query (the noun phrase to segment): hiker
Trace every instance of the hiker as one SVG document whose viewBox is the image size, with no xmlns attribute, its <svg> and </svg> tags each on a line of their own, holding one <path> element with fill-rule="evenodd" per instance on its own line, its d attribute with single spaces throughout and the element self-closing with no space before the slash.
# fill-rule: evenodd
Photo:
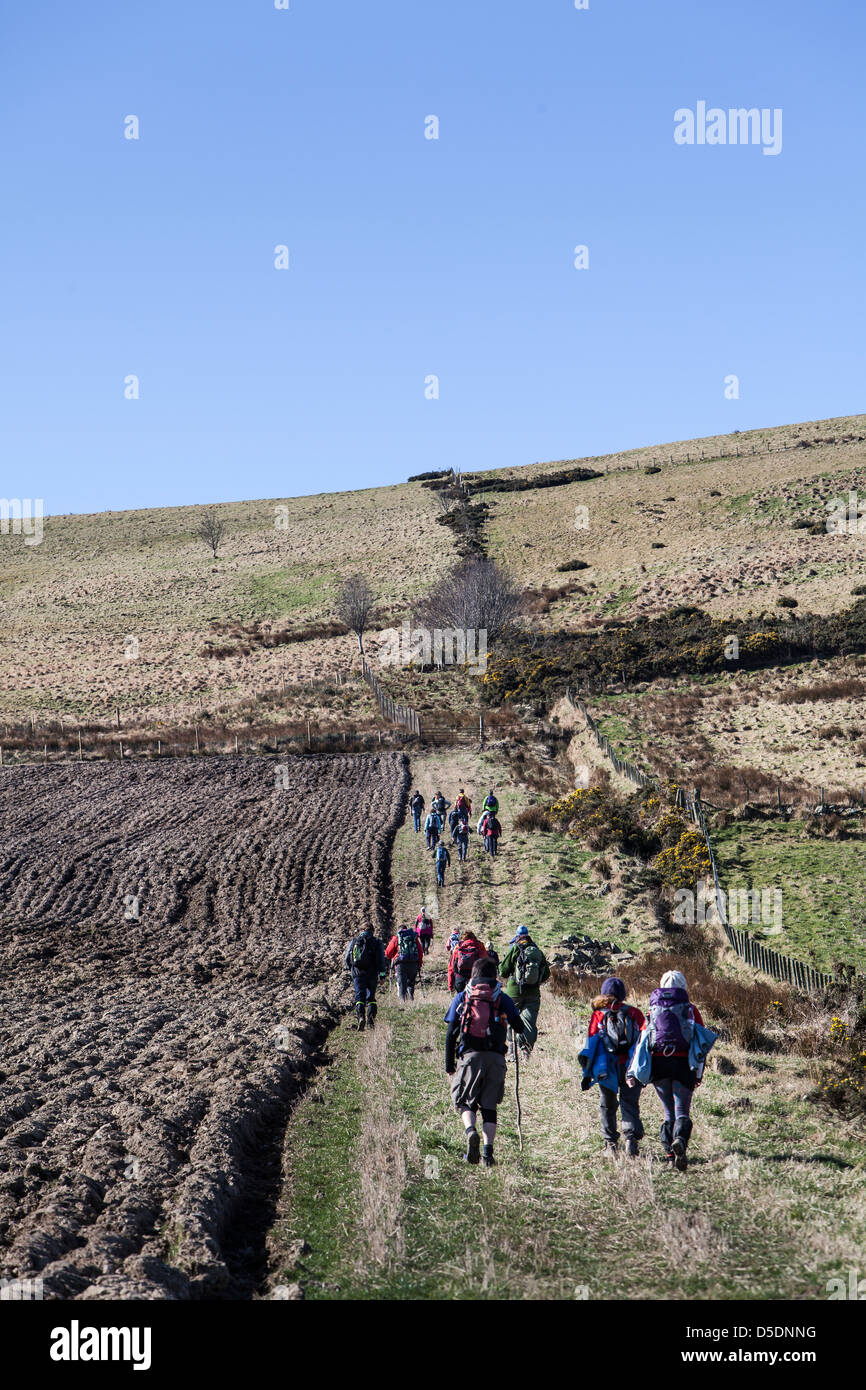
<svg viewBox="0 0 866 1390">
<path fill-rule="evenodd" d="M 386 976 L 387 968 L 383 943 L 374 933 L 372 926 L 368 927 L 350 942 L 344 958 L 344 966 L 351 973 L 354 990 L 354 999 L 358 1031 L 363 1030 L 366 1023 L 370 1028 L 374 1025 L 377 1009 L 376 990 L 379 979 Z"/>
<path fill-rule="evenodd" d="M 470 799 L 466 795 L 464 789 L 460 788 L 458 796 L 455 802 L 455 809 L 458 813 L 461 819 L 468 822 L 472 808 Z"/>
<path fill-rule="evenodd" d="M 415 832 L 419 832 L 421 828 L 421 818 L 423 814 L 425 805 L 425 801 L 420 789 L 416 789 L 409 801 L 409 806 L 412 813 L 413 821 L 413 825 Z"/>
<path fill-rule="evenodd" d="M 497 798 L 494 793 L 493 789 L 490 789 L 482 805 L 482 810 L 491 812 L 494 816 L 498 815 L 499 803 Z"/>
<path fill-rule="evenodd" d="M 451 834 L 452 844 L 456 844 L 457 827 L 463 823 L 458 810 L 455 806 L 448 814 L 448 823 Z"/>
<path fill-rule="evenodd" d="M 445 844 L 440 842 L 435 850 L 434 857 L 436 872 L 436 878 L 437 886 L 445 886 L 445 870 L 450 864 L 450 854 Z"/>
<path fill-rule="evenodd" d="M 460 932 L 456 929 L 451 932 L 451 933 L 446 944 L 446 948 L 449 960 L 460 939 Z"/>
<path fill-rule="evenodd" d="M 467 822 L 460 820 L 454 834 L 454 841 L 457 847 L 459 860 L 464 863 L 468 857 L 469 835 L 469 826 Z"/>
<path fill-rule="evenodd" d="M 493 1151 L 497 1121 L 497 1108 L 505 1093 L 507 1032 L 509 1026 L 518 1034 L 522 1031 L 523 1022 L 515 1006 L 497 982 L 492 962 L 482 958 L 473 964 L 469 986 L 456 994 L 446 1015 L 445 1071 L 451 1078 L 451 1093 L 454 1104 L 463 1121 L 466 1137 L 465 1162 L 478 1165 L 481 1141 L 476 1128 L 477 1111 L 481 1111 L 484 1146 L 481 1156 L 485 1167 L 495 1167 Z"/>
<path fill-rule="evenodd" d="M 497 856 L 498 842 L 502 832 L 502 828 L 500 823 L 494 814 L 488 812 L 484 824 L 484 838 L 485 850 L 492 858 Z"/>
<path fill-rule="evenodd" d="M 660 985 L 650 996 L 648 1016 L 626 1073 L 627 1085 L 632 1086 L 653 1083 L 665 1112 L 660 1135 L 665 1156 L 679 1172 L 688 1168 L 687 1149 L 692 1130 L 690 1111 L 694 1089 L 701 1083 L 707 1054 L 718 1036 L 705 1027 L 699 1010 L 689 999 L 685 977 L 680 971 L 668 971 L 661 977 Z"/>
<path fill-rule="evenodd" d="M 432 944 L 433 934 L 433 922 L 429 910 L 423 906 L 415 922 L 415 929 L 424 955 L 428 954 Z"/>
<path fill-rule="evenodd" d="M 610 977 L 603 982 L 599 995 L 594 998 L 587 1036 L 579 1057 L 583 1072 L 581 1090 L 587 1091 L 596 1080 L 599 1084 L 600 1114 L 605 1153 L 612 1155 L 618 1154 L 617 1108 L 619 1104 L 627 1157 L 639 1157 L 638 1144 L 644 1133 L 639 1111 L 641 1089 L 628 1086 L 625 1076 L 646 1021 L 639 1008 L 625 1003 L 627 992 L 624 982 L 618 977 Z"/>
<path fill-rule="evenodd" d="M 494 947 L 494 941 L 490 940 L 484 943 L 487 954 L 487 958 L 492 961 L 498 976 L 500 964 L 500 958 Z"/>
<path fill-rule="evenodd" d="M 414 929 L 406 926 L 398 928 L 385 949 L 385 957 L 392 962 L 400 1000 L 414 999 L 415 984 L 421 968 L 422 960 L 422 950 L 419 938 Z"/>
<path fill-rule="evenodd" d="M 446 801 L 439 791 L 434 796 L 431 802 L 431 808 L 440 816 L 442 825 L 444 825 L 446 812 L 451 803 Z"/>
<path fill-rule="evenodd" d="M 533 942 L 527 927 L 520 924 L 500 965 L 499 973 L 501 978 L 506 981 L 506 991 L 519 1009 L 524 1025 L 520 1039 L 520 1044 L 525 1056 L 529 1056 L 537 1039 L 537 1020 L 540 1007 L 540 985 L 550 977 L 550 967 L 540 948 Z"/>
<path fill-rule="evenodd" d="M 434 850 L 438 842 L 442 823 L 437 812 L 431 808 L 430 812 L 426 818 L 424 825 L 427 849 Z"/>
<path fill-rule="evenodd" d="M 479 819 L 477 827 L 477 833 L 482 839 L 485 834 L 485 829 L 488 817 L 490 813 L 488 810 L 482 810 L 482 813 Z"/>
<path fill-rule="evenodd" d="M 454 993 L 464 990 L 469 981 L 472 968 L 477 960 L 483 959 L 486 955 L 485 948 L 471 929 L 466 929 L 460 935 L 457 943 L 451 952 L 448 967 L 448 988 Z"/>
</svg>

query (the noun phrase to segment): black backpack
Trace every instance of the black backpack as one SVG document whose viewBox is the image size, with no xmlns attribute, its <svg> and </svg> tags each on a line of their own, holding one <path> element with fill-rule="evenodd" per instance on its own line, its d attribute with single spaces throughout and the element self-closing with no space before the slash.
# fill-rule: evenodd
<svg viewBox="0 0 866 1390">
<path fill-rule="evenodd" d="M 356 939 L 353 944 L 352 957 L 354 968 L 360 972 L 366 972 L 375 968 L 377 963 L 374 937 L 365 933 Z"/>
</svg>

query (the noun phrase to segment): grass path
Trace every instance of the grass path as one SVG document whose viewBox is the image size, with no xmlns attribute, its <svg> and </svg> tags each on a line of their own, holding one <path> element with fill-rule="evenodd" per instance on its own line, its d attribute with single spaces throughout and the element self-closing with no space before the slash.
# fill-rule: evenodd
<svg viewBox="0 0 866 1390">
<path fill-rule="evenodd" d="M 438 895 L 439 921 L 424 995 L 407 1007 L 384 995 L 375 1032 L 358 1035 L 346 1022 L 332 1038 L 332 1062 L 297 1111 L 286 1139 L 281 1217 L 271 1236 L 272 1286 L 299 1282 L 307 1298 L 514 1299 L 825 1299 L 827 1279 L 866 1267 L 863 1145 L 855 1130 L 838 1124 L 834 1133 L 821 1113 L 801 1098 L 813 1082 L 807 1060 L 724 1050 L 737 1069 L 733 1076 L 709 1073 L 694 1102 L 696 1126 L 689 1173 L 677 1175 L 658 1160 L 658 1100 L 645 1092 L 642 1107 L 647 1134 L 638 1162 L 602 1157 L 596 1093 L 580 1093 L 575 1043 L 585 1030 L 586 1012 L 544 993 L 539 1044 L 521 1073 L 525 1151 L 518 1150 L 512 1071 L 508 1079 L 493 1171 L 465 1167 L 460 1124 L 452 1109 L 443 1067 L 445 935 L 453 924 L 496 925 L 499 938 L 513 921 L 533 921 L 533 890 L 519 857 L 505 849 L 496 863 L 485 862 L 476 847 L 471 864 Z M 431 859 L 409 826 L 399 833 L 394 859 L 395 910 L 402 921 L 434 892 Z M 456 755 L 463 786 L 473 786 L 465 755 Z M 446 777 L 442 753 L 431 775 Z M 505 803 L 504 824 L 507 837 L 511 810 Z"/>
</svg>

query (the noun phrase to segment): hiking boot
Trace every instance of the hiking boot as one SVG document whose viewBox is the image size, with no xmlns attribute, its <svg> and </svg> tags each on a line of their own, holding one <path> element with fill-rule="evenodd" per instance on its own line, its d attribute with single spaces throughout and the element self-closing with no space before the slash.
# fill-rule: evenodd
<svg viewBox="0 0 866 1390">
<path fill-rule="evenodd" d="M 604 1147 L 604 1153 L 606 1157 L 614 1157 L 618 1156 L 619 1150 L 618 1141 L 614 1141 L 606 1140 Z"/>
<path fill-rule="evenodd" d="M 492 1145 L 484 1145 L 482 1156 L 483 1167 L 490 1168 L 496 1166 L 495 1162 Z"/>
<path fill-rule="evenodd" d="M 481 1143 L 480 1137 L 476 1130 L 467 1131 L 467 1151 L 464 1156 L 465 1161 L 473 1166 L 479 1163 Z"/>
<path fill-rule="evenodd" d="M 639 1158 L 638 1140 L 633 1137 L 627 1137 L 626 1142 L 626 1155 L 630 1158 Z"/>
<path fill-rule="evenodd" d="M 356 1006 L 356 1029 L 359 1031 L 363 1031 L 365 1024 L 365 1009 L 363 1004 Z"/>
<path fill-rule="evenodd" d="M 673 1159 L 673 1165 L 676 1170 L 680 1172 L 685 1172 L 688 1167 L 688 1159 L 686 1153 L 686 1148 L 684 1140 L 678 1138 L 673 1141 L 671 1158 Z"/>
</svg>

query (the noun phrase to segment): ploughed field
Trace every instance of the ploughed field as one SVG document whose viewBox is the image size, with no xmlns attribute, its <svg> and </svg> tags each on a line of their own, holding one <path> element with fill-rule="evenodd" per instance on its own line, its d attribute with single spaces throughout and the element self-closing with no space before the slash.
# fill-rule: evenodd
<svg viewBox="0 0 866 1390">
<path fill-rule="evenodd" d="M 389 849 L 404 808 L 408 767 L 399 754 L 374 757 L 174 760 L 129 765 L 110 763 L 5 769 L 0 780 L 0 1278 L 42 1279 L 45 1298 L 249 1297 L 258 1281 L 286 1117 L 318 1046 L 346 999 L 342 960 L 347 938 L 369 921 L 384 928 L 390 917 Z"/>
</svg>

